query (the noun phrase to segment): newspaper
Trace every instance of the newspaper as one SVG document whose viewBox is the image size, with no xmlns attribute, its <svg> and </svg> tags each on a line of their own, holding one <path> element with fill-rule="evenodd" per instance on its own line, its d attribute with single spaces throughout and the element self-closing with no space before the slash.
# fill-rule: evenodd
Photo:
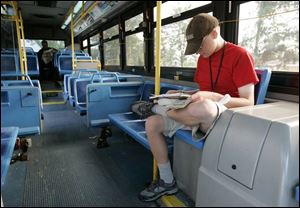
<svg viewBox="0 0 300 208">
<path fill-rule="evenodd" d="M 163 94 L 150 96 L 149 99 L 152 99 L 150 100 L 155 99 L 165 98 L 172 99 L 186 99 L 192 96 L 189 94 L 183 93 L 179 92 L 181 93 L 177 93 Z"/>
<path fill-rule="evenodd" d="M 150 99 L 152 100 L 159 105 L 164 106 L 170 109 L 178 109 L 186 107 L 191 101 L 191 99 L 187 99 L 191 97 L 191 95 L 190 94 L 180 93 L 173 93 L 169 94 L 163 94 L 151 96 Z"/>
</svg>

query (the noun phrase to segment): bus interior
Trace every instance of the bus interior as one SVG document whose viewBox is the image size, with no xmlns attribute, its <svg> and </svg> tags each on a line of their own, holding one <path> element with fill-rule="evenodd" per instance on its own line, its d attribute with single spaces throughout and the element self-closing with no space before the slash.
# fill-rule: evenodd
<svg viewBox="0 0 300 208">
<path fill-rule="evenodd" d="M 77 1 L 1 1 L 1 207 L 136 207 L 251 206 L 270 206 L 299 207 L 299 1 Z M 186 44 L 186 28 L 193 17 L 201 13 L 207 13 L 216 17 L 220 23 L 220 33 L 224 40 L 244 48 L 253 56 L 255 71 L 259 81 L 254 88 L 254 105 L 226 109 L 218 118 L 204 140 L 195 140 L 191 130 L 177 130 L 173 137 L 166 137 L 166 147 L 178 189 L 176 194 L 162 196 L 149 202 L 141 201 L 138 196 L 141 191 L 159 179 L 157 163 L 153 156 L 145 127 L 146 118 L 133 112 L 134 104 L 151 101 L 148 97 L 166 93 L 170 90 L 183 91 L 200 90 L 194 78 L 199 54 L 184 55 Z"/>
</svg>

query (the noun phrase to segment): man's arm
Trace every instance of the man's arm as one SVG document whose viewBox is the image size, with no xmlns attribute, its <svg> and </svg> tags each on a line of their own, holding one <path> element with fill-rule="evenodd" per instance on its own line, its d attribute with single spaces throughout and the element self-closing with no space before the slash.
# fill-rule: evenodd
<svg viewBox="0 0 300 208">
<path fill-rule="evenodd" d="M 252 83 L 243 86 L 239 88 L 238 87 L 239 96 L 240 96 L 239 98 L 235 97 L 232 97 L 229 102 L 225 105 L 228 108 L 241 107 L 246 106 L 250 106 L 255 104 L 254 101 L 254 84 Z"/>
<path fill-rule="evenodd" d="M 238 107 L 254 105 L 254 85 L 255 84 L 251 83 L 238 88 L 238 90 L 240 97 L 231 97 L 230 101 L 226 104 L 224 105 L 228 108 Z M 196 101 L 197 100 L 205 98 L 210 99 L 217 102 L 217 101 L 221 100 L 224 96 L 224 95 L 214 92 L 206 91 L 199 91 L 191 96 L 192 102 Z"/>
</svg>

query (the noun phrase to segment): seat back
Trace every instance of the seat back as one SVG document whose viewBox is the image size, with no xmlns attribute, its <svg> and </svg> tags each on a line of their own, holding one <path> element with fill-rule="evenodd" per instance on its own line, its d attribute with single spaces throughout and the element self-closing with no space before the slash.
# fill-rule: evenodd
<svg viewBox="0 0 300 208">
<path fill-rule="evenodd" d="M 267 91 L 271 75 L 271 70 L 268 68 L 264 68 L 266 69 L 255 69 L 257 75 L 259 79 L 259 84 L 258 82 L 255 86 L 255 104 L 263 104 Z"/>
<path fill-rule="evenodd" d="M 13 84 L 15 85 L 1 87 L 1 127 L 5 127 L 14 126 L 19 127 L 19 136 L 23 135 L 34 134 L 40 134 L 41 128 L 41 104 L 40 89 L 32 85 L 26 87 L 23 82 L 20 86 Z"/>
<path fill-rule="evenodd" d="M 20 69 L 19 59 L 18 55 L 14 54 L 5 54 L 1 53 L 1 75 L 3 74 L 14 75 L 21 74 Z"/>
<path fill-rule="evenodd" d="M 38 76 L 39 74 L 39 68 L 38 59 L 37 55 L 27 55 L 27 63 L 28 75 L 33 75 Z"/>
</svg>

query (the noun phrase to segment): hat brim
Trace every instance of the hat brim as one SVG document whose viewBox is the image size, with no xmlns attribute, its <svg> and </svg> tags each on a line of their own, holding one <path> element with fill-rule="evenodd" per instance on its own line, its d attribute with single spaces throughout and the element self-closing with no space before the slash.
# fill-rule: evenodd
<svg viewBox="0 0 300 208">
<path fill-rule="evenodd" d="M 201 40 L 200 42 L 198 41 L 190 41 L 192 42 L 188 42 L 184 55 L 191 55 L 197 52 L 200 47 L 201 43 Z"/>
</svg>

